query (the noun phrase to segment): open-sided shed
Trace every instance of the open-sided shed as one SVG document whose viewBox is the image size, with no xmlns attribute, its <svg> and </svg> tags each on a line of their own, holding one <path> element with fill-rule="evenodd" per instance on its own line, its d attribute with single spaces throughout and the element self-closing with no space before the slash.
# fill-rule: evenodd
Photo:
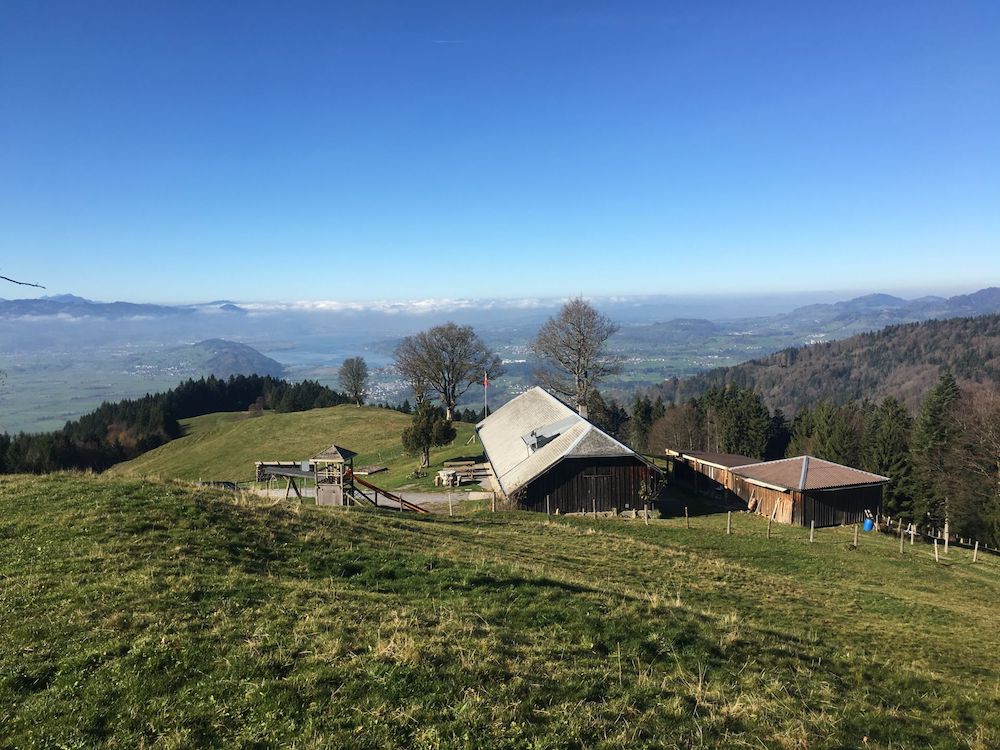
<svg viewBox="0 0 1000 750">
<path fill-rule="evenodd" d="M 889 478 L 814 457 L 805 456 L 769 461 L 761 461 L 739 455 L 693 451 L 683 452 L 667 449 L 667 457 L 673 461 L 675 480 L 683 482 L 699 491 L 716 490 L 726 492 L 728 498 L 742 500 L 750 510 L 781 522 L 809 527 L 812 522 L 818 527 L 862 522 L 869 511 L 873 516 L 880 513 L 883 489 Z"/>
</svg>

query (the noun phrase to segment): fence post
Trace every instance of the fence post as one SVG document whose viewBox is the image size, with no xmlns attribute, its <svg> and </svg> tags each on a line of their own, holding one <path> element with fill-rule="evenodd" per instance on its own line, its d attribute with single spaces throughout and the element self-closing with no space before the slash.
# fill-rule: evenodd
<svg viewBox="0 0 1000 750">
<path fill-rule="evenodd" d="M 684 506 L 685 518 L 685 524 L 687 529 L 690 529 L 689 520 L 688 506 Z"/>
<path fill-rule="evenodd" d="M 729 511 L 727 515 L 727 523 L 726 534 L 731 536 L 732 520 L 732 511 Z"/>
<path fill-rule="evenodd" d="M 772 517 L 769 517 L 767 526 L 766 537 L 768 539 L 770 539 L 771 535 L 771 531 Z"/>
<path fill-rule="evenodd" d="M 645 501 L 643 509 L 644 525 L 648 526 L 649 519 L 648 502 L 649 501 Z"/>
<path fill-rule="evenodd" d="M 903 554 L 904 550 L 904 537 L 902 528 L 900 523 L 899 532 L 900 554 Z"/>
<path fill-rule="evenodd" d="M 491 503 L 491 512 L 495 513 L 496 511 L 496 491 L 492 492 Z"/>
<path fill-rule="evenodd" d="M 915 531 L 915 524 L 910 522 L 909 526 L 910 542 L 909 542 L 912 547 L 914 543 Z"/>
<path fill-rule="evenodd" d="M 815 521 L 811 519 L 810 524 L 810 540 L 809 538 L 810 543 L 813 543 L 814 541 Z"/>
<path fill-rule="evenodd" d="M 547 517 L 551 516 L 550 505 L 550 495 L 546 493 L 546 511 Z"/>
<path fill-rule="evenodd" d="M 979 542 L 978 539 L 975 543 L 974 549 L 973 558 L 972 562 L 975 564 L 977 559 L 979 546 Z"/>
<path fill-rule="evenodd" d="M 596 521 L 597 516 L 596 505 L 596 493 L 595 496 L 592 500 L 592 504 L 593 514 Z"/>
<path fill-rule="evenodd" d="M 949 523 L 947 519 L 944 525 L 944 553 L 946 557 L 949 552 Z"/>
<path fill-rule="evenodd" d="M 859 527 L 857 523 L 854 526 L 854 546 L 857 547 L 859 540 Z"/>
<path fill-rule="evenodd" d="M 453 504 L 452 493 L 449 489 L 448 495 L 449 517 L 453 517 Z"/>
<path fill-rule="evenodd" d="M 937 562 L 939 561 L 938 544 L 938 539 L 934 537 L 934 551 L 935 561 Z"/>
</svg>

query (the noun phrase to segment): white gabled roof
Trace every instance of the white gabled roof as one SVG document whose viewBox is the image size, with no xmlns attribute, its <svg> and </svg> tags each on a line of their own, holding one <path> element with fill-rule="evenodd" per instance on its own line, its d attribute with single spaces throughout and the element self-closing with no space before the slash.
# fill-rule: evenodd
<svg viewBox="0 0 1000 750">
<path fill-rule="evenodd" d="M 598 428 L 551 394 L 539 387 L 534 387 L 513 399 L 478 424 L 476 429 L 494 473 L 495 481 L 507 497 L 565 458 L 631 456 L 644 460 L 633 451 Z"/>
</svg>

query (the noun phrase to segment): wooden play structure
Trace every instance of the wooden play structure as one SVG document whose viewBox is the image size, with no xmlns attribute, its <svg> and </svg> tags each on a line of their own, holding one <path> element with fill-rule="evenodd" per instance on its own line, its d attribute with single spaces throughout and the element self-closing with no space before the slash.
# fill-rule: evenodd
<svg viewBox="0 0 1000 750">
<path fill-rule="evenodd" d="M 427 510 L 421 506 L 410 502 L 398 495 L 375 485 L 356 475 L 353 468 L 353 460 L 357 453 L 334 444 L 310 459 L 301 461 L 258 461 L 255 465 L 257 482 L 266 481 L 271 478 L 282 478 L 286 480 L 286 499 L 293 491 L 300 500 L 302 495 L 296 480 L 313 478 L 315 482 L 317 506 L 350 506 L 361 502 L 377 507 L 405 510 L 426 514 Z M 380 506 L 380 497 L 384 500 Z"/>
</svg>

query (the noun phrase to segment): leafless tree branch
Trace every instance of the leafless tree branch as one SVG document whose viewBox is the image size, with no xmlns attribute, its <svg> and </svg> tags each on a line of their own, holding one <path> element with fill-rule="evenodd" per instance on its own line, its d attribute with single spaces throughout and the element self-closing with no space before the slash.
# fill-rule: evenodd
<svg viewBox="0 0 1000 750">
<path fill-rule="evenodd" d="M 42 285 L 33 283 L 20 281 L 4 276 L 0 275 L 0 279 L 19 285 L 43 289 L 47 288 Z"/>
</svg>

